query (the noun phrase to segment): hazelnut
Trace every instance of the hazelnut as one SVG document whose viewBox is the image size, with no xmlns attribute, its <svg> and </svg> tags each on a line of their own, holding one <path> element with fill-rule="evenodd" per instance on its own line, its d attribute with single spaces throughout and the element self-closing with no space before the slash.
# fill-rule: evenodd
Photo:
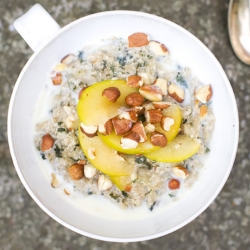
<svg viewBox="0 0 250 250">
<path fill-rule="evenodd" d="M 100 125 L 98 126 L 98 130 L 101 134 L 108 135 L 111 133 L 112 133 L 113 129 L 113 126 L 112 121 L 110 118 L 104 125 Z"/>
<path fill-rule="evenodd" d="M 178 177 L 183 178 L 181 179 L 186 179 L 188 177 L 189 173 L 187 169 L 183 166 L 178 165 L 178 166 L 173 167 L 173 173 Z"/>
<path fill-rule="evenodd" d="M 162 128 L 166 131 L 169 131 L 171 127 L 174 123 L 174 119 L 170 117 L 164 116 L 163 118 L 162 116 L 161 124 Z"/>
<path fill-rule="evenodd" d="M 149 123 L 145 126 L 145 129 L 146 133 L 153 133 L 155 130 L 155 126 L 153 124 Z"/>
<path fill-rule="evenodd" d="M 178 102 L 181 103 L 183 102 L 185 97 L 185 93 L 183 89 L 184 88 L 182 88 L 179 86 L 175 84 L 171 84 L 168 89 L 168 93 L 170 97 L 171 97 Z"/>
<path fill-rule="evenodd" d="M 116 101 L 120 96 L 120 90 L 116 87 L 110 87 L 105 89 L 104 89 L 102 93 L 102 96 L 104 96 L 111 102 L 115 103 Z"/>
<path fill-rule="evenodd" d="M 61 184 L 54 173 L 51 174 L 52 179 L 51 184 L 52 187 L 55 188 L 59 187 Z"/>
<path fill-rule="evenodd" d="M 167 144 L 167 139 L 165 135 L 161 133 L 157 132 L 153 132 L 151 135 L 150 139 L 151 143 L 155 146 L 165 147 Z"/>
<path fill-rule="evenodd" d="M 79 180 L 83 178 L 84 176 L 83 172 L 84 168 L 84 166 L 79 164 L 73 164 L 69 169 L 68 171 L 71 178 L 71 179 L 75 180 Z"/>
<path fill-rule="evenodd" d="M 97 128 L 97 126 L 87 126 L 81 122 L 80 124 L 80 128 L 81 132 L 85 134 L 86 135 L 91 138 L 92 137 L 96 136 Z"/>
<path fill-rule="evenodd" d="M 139 134 L 140 138 L 140 142 L 144 142 L 148 139 L 147 138 L 144 127 L 141 121 L 139 122 L 138 122 L 135 124 L 133 126 L 131 130 L 131 132 L 135 132 L 135 133 Z"/>
<path fill-rule="evenodd" d="M 128 76 L 126 82 L 127 80 L 127 85 L 131 87 L 135 88 L 139 87 L 143 85 L 143 81 L 141 77 L 137 75 L 131 75 L 133 76 Z"/>
<path fill-rule="evenodd" d="M 161 101 L 162 99 L 162 92 L 160 88 L 158 86 L 154 85 L 145 85 L 147 86 L 143 86 L 139 89 L 139 93 L 145 98 L 150 101 L 154 102 Z"/>
<path fill-rule="evenodd" d="M 168 50 L 165 45 L 162 44 L 156 41 L 150 41 L 149 43 L 149 47 L 150 49 L 155 55 L 160 56 L 164 55 L 168 55 Z"/>
<path fill-rule="evenodd" d="M 53 84 L 56 85 L 60 85 L 62 82 L 62 74 L 59 72 L 57 72 L 56 75 L 51 77 L 52 81 Z"/>
<path fill-rule="evenodd" d="M 97 169 L 90 164 L 86 164 L 84 167 L 84 173 L 85 177 L 90 179 L 90 178 L 94 177 L 97 173 Z"/>
<path fill-rule="evenodd" d="M 54 144 L 54 139 L 50 134 L 46 134 L 42 136 L 42 139 L 40 147 L 41 151 L 43 151 L 43 152 L 48 150 L 52 148 Z"/>
<path fill-rule="evenodd" d="M 208 109 L 206 105 L 201 105 L 200 107 L 200 111 L 199 116 L 202 118 L 204 118 L 208 112 Z"/>
<path fill-rule="evenodd" d="M 69 54 L 67 55 L 61 59 L 61 63 L 68 65 L 75 61 L 76 60 L 76 56 L 72 54 Z"/>
<path fill-rule="evenodd" d="M 108 190 L 109 189 L 113 186 L 113 184 L 109 178 L 104 175 L 100 175 L 98 179 L 98 186 L 99 190 L 104 191 Z"/>
<path fill-rule="evenodd" d="M 169 189 L 174 190 L 179 188 L 180 187 L 180 183 L 179 180 L 175 179 L 171 179 L 168 184 Z"/>
<path fill-rule="evenodd" d="M 140 142 L 140 135 L 134 132 L 131 132 L 125 136 L 121 138 L 121 142 L 120 143 L 122 148 L 125 149 L 132 149 L 137 147 L 139 142 Z"/>
<path fill-rule="evenodd" d="M 163 115 L 162 114 L 161 110 L 159 109 L 154 109 L 150 110 L 146 110 L 145 113 L 145 117 L 147 122 L 150 123 L 157 123 L 161 121 Z"/>
<path fill-rule="evenodd" d="M 123 135 L 129 131 L 132 127 L 132 122 L 130 120 L 124 119 L 113 118 L 112 121 L 113 125 L 116 135 Z"/>
<path fill-rule="evenodd" d="M 135 107 L 133 106 L 141 106 L 144 101 L 144 97 L 140 94 L 135 92 L 136 93 L 132 93 L 127 96 L 126 95 L 125 101 L 127 105 Z"/>
<path fill-rule="evenodd" d="M 169 102 L 152 102 L 152 106 L 153 104 L 154 108 L 159 109 L 164 109 L 169 107 L 173 104 Z"/>
<path fill-rule="evenodd" d="M 206 85 L 205 85 L 201 87 L 196 91 L 195 95 L 196 99 L 203 103 L 205 103 L 209 101 L 211 99 L 212 95 L 212 89 L 210 84 Z"/>
<path fill-rule="evenodd" d="M 163 95 L 167 95 L 167 81 L 165 79 L 161 78 L 157 78 L 154 83 L 154 85 L 158 86 L 162 92 Z"/>
<path fill-rule="evenodd" d="M 146 34 L 138 32 L 133 34 L 128 37 L 128 43 L 129 47 L 139 47 L 148 45 L 149 42 L 148 37 Z"/>
</svg>

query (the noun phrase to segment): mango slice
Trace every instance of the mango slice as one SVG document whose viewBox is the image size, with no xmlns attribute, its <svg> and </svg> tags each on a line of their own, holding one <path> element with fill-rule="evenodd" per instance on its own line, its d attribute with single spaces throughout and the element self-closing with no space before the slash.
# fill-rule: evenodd
<svg viewBox="0 0 250 250">
<path fill-rule="evenodd" d="M 143 154 L 148 158 L 159 162 L 179 162 L 189 158 L 190 157 L 196 153 L 197 153 L 200 147 L 200 144 L 186 135 L 177 135 L 174 140 L 165 147 L 153 152 L 147 154 Z"/>
<path fill-rule="evenodd" d="M 129 176 L 113 176 L 109 178 L 112 180 L 112 181 L 120 190 L 128 192 L 130 191 L 131 183 L 131 177 Z"/>
<path fill-rule="evenodd" d="M 89 87 L 84 90 L 79 100 L 77 108 L 77 112 L 80 119 L 86 126 L 97 125 L 104 124 L 108 120 L 118 115 L 118 109 L 123 106 L 126 106 L 125 99 L 126 96 L 134 92 L 138 92 L 138 88 L 132 88 L 127 85 L 125 80 L 108 80 L 96 83 Z M 103 90 L 110 87 L 117 87 L 120 91 L 120 96 L 115 103 L 109 101 L 106 97 L 102 95 Z"/>
<path fill-rule="evenodd" d="M 134 167 L 133 165 L 128 163 L 120 156 L 119 156 L 115 150 L 109 147 L 104 143 L 103 142 L 99 136 L 97 136 L 90 138 L 83 134 L 79 128 L 78 130 L 79 134 L 78 136 L 81 148 L 88 159 L 93 165 L 95 167 L 102 172 L 110 176 L 123 176 L 130 175 L 133 171 Z M 94 158 L 91 154 L 90 154 L 91 149 L 93 149 Z"/>
<path fill-rule="evenodd" d="M 127 154 L 142 154 L 151 152 L 156 150 L 160 148 L 160 147 L 155 146 L 150 142 L 150 138 L 148 137 L 147 141 L 143 142 L 144 143 L 139 143 L 137 147 L 132 149 L 123 149 L 121 146 L 120 141 L 122 137 L 123 136 L 116 135 L 114 131 L 109 135 L 105 136 L 106 135 L 99 134 L 99 135 L 102 140 L 107 146 L 116 150 Z"/>
<path fill-rule="evenodd" d="M 178 105 L 174 104 L 171 105 L 171 106 L 163 110 L 163 115 L 166 116 L 170 117 L 174 119 L 174 124 L 171 126 L 169 131 L 165 131 L 161 126 L 160 123 L 155 124 L 156 130 L 157 131 L 161 133 L 165 134 L 168 140 L 168 143 L 172 141 L 176 136 L 179 132 L 179 129 L 181 125 L 182 119 L 182 117 L 180 109 Z"/>
</svg>

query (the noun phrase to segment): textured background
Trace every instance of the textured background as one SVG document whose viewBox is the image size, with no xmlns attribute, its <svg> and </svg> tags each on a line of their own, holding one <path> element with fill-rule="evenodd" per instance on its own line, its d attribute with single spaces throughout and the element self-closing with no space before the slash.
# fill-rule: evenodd
<svg viewBox="0 0 250 250">
<path fill-rule="evenodd" d="M 241 63 L 234 55 L 229 42 L 227 27 L 227 20 L 228 0 L 150 0 L 54 0 L 0 0 L 0 249 L 51 249 L 55 250 L 66 249 L 114 250 L 119 249 L 166 249 L 171 250 L 175 249 L 182 250 L 200 249 L 213 250 L 245 250 L 250 249 L 250 173 L 249 168 L 250 160 L 248 135 L 250 124 L 250 74 L 249 67 Z M 112 243 L 95 240 L 77 234 L 65 228 L 53 220 L 42 211 L 30 197 L 22 185 L 14 169 L 9 152 L 7 140 L 7 111 L 12 89 L 21 70 L 32 54 L 31 50 L 13 28 L 12 22 L 37 2 L 41 3 L 61 26 L 65 25 L 83 16 L 101 11 L 123 9 L 142 11 L 155 14 L 166 18 L 184 27 L 204 42 L 215 55 L 222 65 L 228 76 L 234 90 L 239 108 L 240 128 L 239 148 L 233 169 L 229 178 L 221 193 L 205 212 L 192 222 L 183 228 L 171 234 L 154 240 L 136 243 Z"/>
</svg>

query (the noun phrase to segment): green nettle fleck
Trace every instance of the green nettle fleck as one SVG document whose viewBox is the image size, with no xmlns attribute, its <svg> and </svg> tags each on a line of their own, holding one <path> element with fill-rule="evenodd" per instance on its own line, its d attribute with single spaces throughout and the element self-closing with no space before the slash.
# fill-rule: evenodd
<svg viewBox="0 0 250 250">
<path fill-rule="evenodd" d="M 176 77 L 176 81 L 186 88 L 188 88 L 187 82 L 186 81 L 183 77 L 180 72 L 178 72 Z"/>
<path fill-rule="evenodd" d="M 210 152 L 210 149 L 208 148 L 206 148 L 205 152 L 208 153 Z"/>
<path fill-rule="evenodd" d="M 123 191 L 122 190 L 122 195 L 127 198 L 128 196 L 127 192 Z"/>
<path fill-rule="evenodd" d="M 149 170 L 152 169 L 152 164 L 151 163 L 147 161 L 147 158 L 143 156 L 138 156 L 140 157 L 136 156 L 135 158 L 135 162 L 139 164 L 141 164 L 147 167 Z"/>
<path fill-rule="evenodd" d="M 116 196 L 113 192 L 112 194 L 111 192 L 110 197 L 116 200 L 117 198 L 118 200 L 118 196 Z"/>
<path fill-rule="evenodd" d="M 176 196 L 174 195 L 169 193 L 168 195 L 172 198 Z"/>
<path fill-rule="evenodd" d="M 63 122 L 58 122 L 58 124 L 59 126 L 63 124 Z"/>
<path fill-rule="evenodd" d="M 64 149 L 63 148 L 59 148 L 58 145 L 57 146 L 56 144 L 54 149 L 56 157 L 61 158 L 62 158 L 62 151 L 64 151 Z"/>
<path fill-rule="evenodd" d="M 60 132 L 65 132 L 67 130 L 64 128 L 58 128 L 57 131 Z"/>
</svg>

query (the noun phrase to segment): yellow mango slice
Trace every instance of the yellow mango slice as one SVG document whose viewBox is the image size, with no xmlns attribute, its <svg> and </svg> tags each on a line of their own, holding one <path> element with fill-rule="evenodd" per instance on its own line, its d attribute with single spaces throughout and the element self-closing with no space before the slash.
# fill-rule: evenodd
<svg viewBox="0 0 250 250">
<path fill-rule="evenodd" d="M 174 124 L 171 126 L 169 131 L 165 131 L 161 126 L 160 123 L 155 124 L 156 130 L 157 131 L 161 133 L 165 134 L 168 140 L 168 143 L 172 141 L 176 136 L 179 132 L 179 129 L 181 125 L 182 119 L 182 117 L 180 109 L 178 105 L 174 104 L 171 105 L 171 106 L 163 110 L 163 115 L 166 116 L 170 117 L 174 119 Z"/>
<path fill-rule="evenodd" d="M 114 176 L 110 177 L 110 178 L 115 185 L 121 190 L 124 191 L 129 192 L 131 187 L 131 177 L 129 176 Z"/>
<path fill-rule="evenodd" d="M 81 148 L 88 159 L 93 165 L 95 167 L 102 172 L 110 176 L 121 176 L 130 175 L 133 171 L 134 167 L 133 165 L 128 163 L 120 156 L 119 156 L 115 150 L 109 147 L 104 143 L 103 142 L 99 136 L 97 136 L 90 138 L 83 134 L 79 128 L 78 130 L 79 134 L 78 136 Z"/>
<path fill-rule="evenodd" d="M 147 154 L 143 154 L 148 158 L 159 162 L 179 162 L 189 158 L 190 157 L 196 153 L 197 153 L 200 147 L 200 144 L 194 140 L 187 136 L 183 135 L 177 135 L 174 140 L 165 147 L 153 152 Z"/>
<path fill-rule="evenodd" d="M 127 154 L 142 154 L 151 152 L 156 150 L 160 148 L 160 147 L 155 146 L 150 142 L 150 138 L 148 137 L 147 141 L 143 142 L 144 143 L 139 143 L 137 147 L 132 149 L 123 149 L 121 146 L 120 141 L 122 137 L 123 136 L 116 135 L 114 131 L 109 135 L 105 136 L 106 135 L 99 134 L 99 135 L 102 140 L 107 146 L 116 150 Z"/>
<path fill-rule="evenodd" d="M 138 89 L 130 87 L 127 85 L 125 80 L 108 80 L 96 83 L 89 87 L 84 90 L 79 100 L 77 108 L 77 112 L 80 119 L 86 126 L 97 125 L 104 124 L 108 120 L 118 115 L 118 109 L 123 106 L 126 106 L 125 99 L 126 96 L 134 92 L 138 92 Z M 120 92 L 120 97 L 114 103 L 110 101 L 104 96 L 102 95 L 103 90 L 110 87 L 117 87 Z"/>
</svg>

